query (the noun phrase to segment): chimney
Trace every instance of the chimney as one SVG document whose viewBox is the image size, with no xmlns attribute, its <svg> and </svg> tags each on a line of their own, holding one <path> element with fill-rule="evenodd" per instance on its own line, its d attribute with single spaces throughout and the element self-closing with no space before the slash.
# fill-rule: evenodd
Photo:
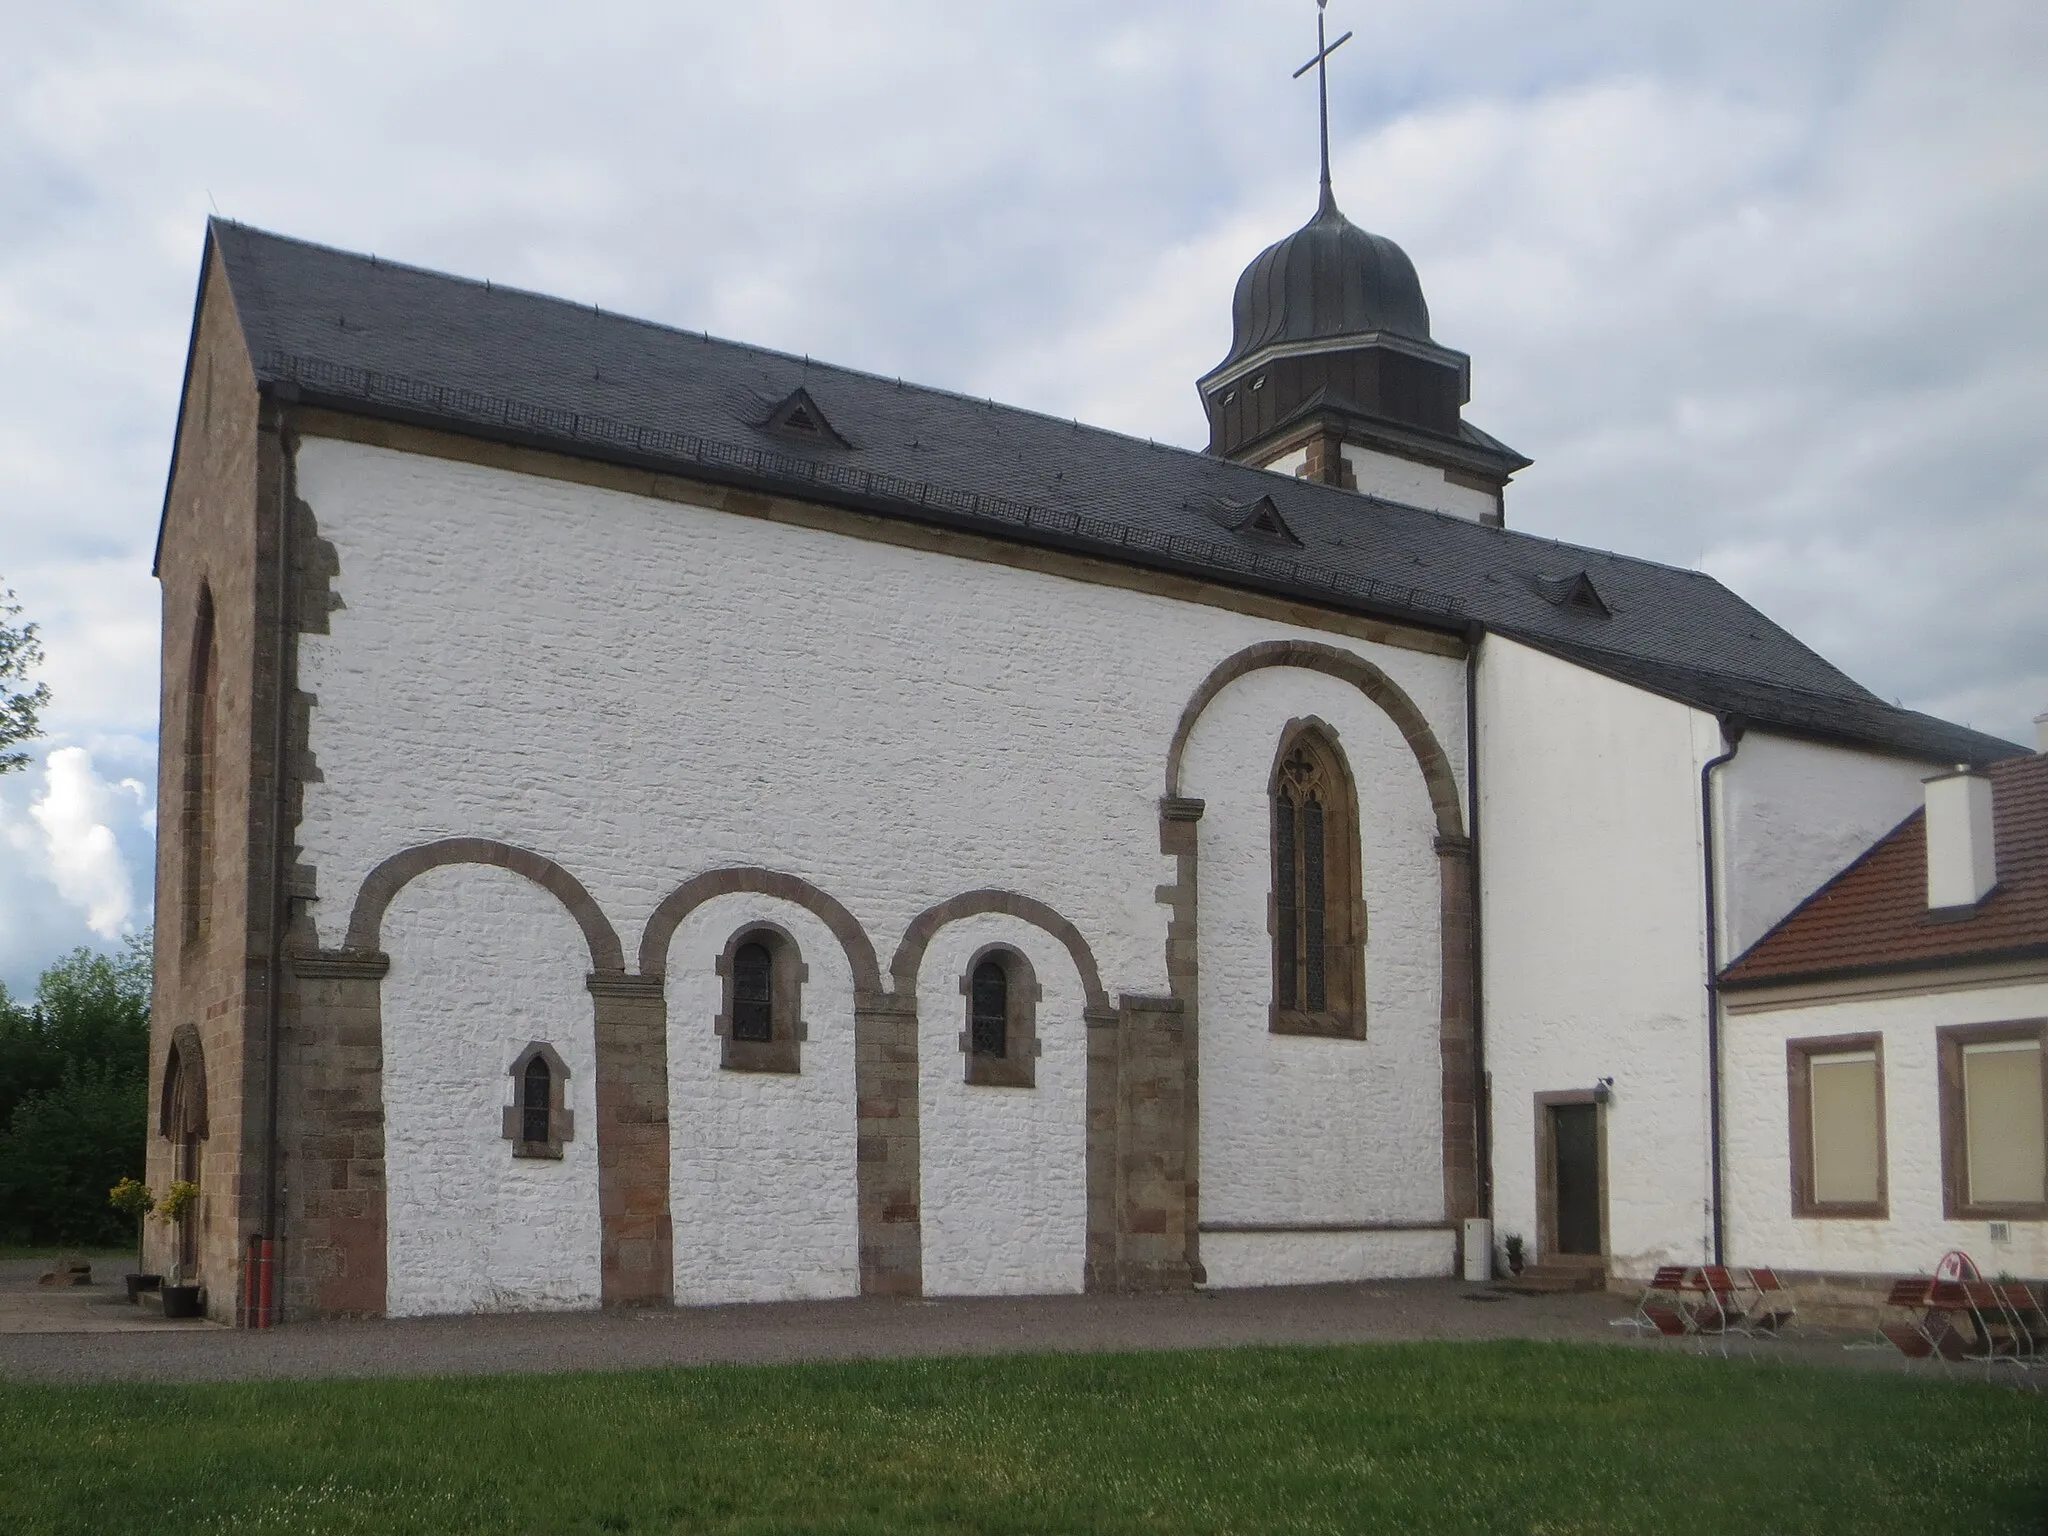
<svg viewBox="0 0 2048 1536">
<path fill-rule="evenodd" d="M 2034 723 L 2036 728 L 2037 746 L 2037 753 L 2048 753 L 2048 711 L 2035 717 Z"/>
<path fill-rule="evenodd" d="M 1924 780 L 1928 908 L 1937 911 L 1964 912 L 1980 903 L 1996 883 L 1992 783 L 1985 774 L 1960 765 L 1954 772 Z"/>
</svg>

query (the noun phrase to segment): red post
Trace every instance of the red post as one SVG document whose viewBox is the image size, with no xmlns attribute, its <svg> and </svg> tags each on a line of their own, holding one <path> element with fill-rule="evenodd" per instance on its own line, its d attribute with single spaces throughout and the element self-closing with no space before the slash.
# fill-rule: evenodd
<svg viewBox="0 0 2048 1536">
<path fill-rule="evenodd" d="M 275 1244 L 272 1239 L 260 1239 L 258 1257 L 259 1289 L 258 1327 L 267 1329 L 275 1324 L 274 1299 Z"/>
</svg>

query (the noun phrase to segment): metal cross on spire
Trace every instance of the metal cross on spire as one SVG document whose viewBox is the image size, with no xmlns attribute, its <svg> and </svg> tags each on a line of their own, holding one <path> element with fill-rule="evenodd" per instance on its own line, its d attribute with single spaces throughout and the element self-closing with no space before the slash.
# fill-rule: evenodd
<svg viewBox="0 0 2048 1536">
<path fill-rule="evenodd" d="M 1326 42 L 1324 11 L 1328 0 L 1318 0 L 1318 52 L 1313 58 L 1294 72 L 1293 78 L 1297 80 L 1313 67 L 1318 73 L 1320 120 L 1321 180 L 1321 201 L 1319 212 L 1335 209 L 1331 179 L 1329 141 L 1327 75 L 1326 63 L 1329 56 L 1355 35 L 1349 30 L 1333 42 Z"/>
</svg>

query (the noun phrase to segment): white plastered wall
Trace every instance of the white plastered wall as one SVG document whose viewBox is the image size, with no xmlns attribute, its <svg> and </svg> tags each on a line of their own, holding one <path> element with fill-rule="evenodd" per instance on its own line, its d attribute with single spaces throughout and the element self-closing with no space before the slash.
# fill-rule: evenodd
<svg viewBox="0 0 2048 1536">
<path fill-rule="evenodd" d="M 1926 1274 L 1945 1251 L 1960 1248 L 1970 1253 L 1986 1276 L 2007 1272 L 2027 1279 L 2048 1276 L 2048 1222 L 2009 1222 L 2010 1242 L 1993 1244 L 1986 1221 L 1952 1222 L 1944 1217 L 1935 1029 L 1944 1026 L 2038 1019 L 2048 1015 L 2048 982 L 2036 981 L 1899 996 L 1850 998 L 1824 1003 L 1727 1014 L 1723 1035 L 1727 1117 L 1725 1170 L 1729 1262 L 1838 1273 Z M 1883 1037 L 1883 1093 L 1889 1212 L 1887 1219 L 1795 1218 L 1791 1213 L 1787 1040 L 1868 1033 Z"/>
<path fill-rule="evenodd" d="M 1200 838 L 1200 1175 L 1203 1221 L 1233 1225 L 1440 1224 L 1443 1220 L 1440 1022 L 1441 986 L 1440 886 L 1434 810 L 1417 758 L 1392 719 L 1352 684 L 1298 669 L 1249 673 L 1217 694 L 1189 738 L 1181 792 L 1205 801 Z M 1358 791 L 1362 878 L 1367 910 L 1367 1037 L 1362 1041 L 1277 1035 L 1270 1032 L 1270 780 L 1279 743 L 1290 721 L 1313 717 L 1328 725 L 1348 762 Z M 1297 1283 L 1449 1272 L 1454 1245 L 1448 1232 L 1221 1232 L 1202 1234 L 1201 1257 L 1212 1286 Z M 1462 668 L 1449 664 L 1402 678 L 1454 765 L 1464 759 Z"/>
<path fill-rule="evenodd" d="M 859 1285 L 852 973 L 839 943 L 819 919 L 795 904 L 758 896 L 730 895 L 704 903 L 679 925 L 667 957 L 669 1112 L 675 1301 L 679 1304 L 826 1298 L 857 1294 Z M 715 972 L 715 961 L 742 930 L 765 921 L 793 938 L 806 972 L 799 1008 L 807 1029 L 797 1074 L 724 1071 L 715 1021 L 723 1006 L 723 980 Z"/>
<path fill-rule="evenodd" d="M 1375 495 L 1407 505 L 1438 511 L 1477 522 L 1498 523 L 1502 515 L 1501 503 L 1492 493 L 1451 483 L 1441 468 L 1346 443 L 1340 450 L 1360 493 Z M 1262 466 L 1277 473 L 1299 476 L 1307 465 L 1307 449 L 1297 449 Z"/>
<path fill-rule="evenodd" d="M 295 485 L 339 559 L 330 632 L 301 640 L 301 687 L 316 696 L 309 741 L 321 776 L 307 787 L 300 842 L 319 884 L 314 919 L 323 945 L 338 946 L 364 875 L 394 852 L 442 837 L 488 836 L 553 859 L 587 887 L 633 961 L 647 916 L 683 880 L 709 869 L 755 865 L 800 876 L 846 905 L 872 939 L 882 970 L 911 919 L 934 903 L 974 888 L 1011 890 L 1049 903 L 1087 937 L 1108 993 L 1165 993 L 1165 912 L 1155 894 L 1175 871 L 1158 847 L 1165 755 L 1184 704 L 1215 665 L 1251 644 L 1290 637 L 1340 645 L 1376 662 L 1417 700 L 1461 765 L 1462 663 L 1153 595 L 660 499 L 316 437 L 297 449 Z M 1275 738 L 1265 734 L 1238 753 L 1245 791 L 1263 796 Z M 1400 1092 L 1438 1103 L 1435 1060 Z M 731 918 L 779 916 L 775 904 L 734 897 Z M 816 994 L 828 950 L 805 940 Z M 1220 860 L 1204 855 L 1205 911 Z M 1267 879 L 1263 840 L 1247 878 Z M 686 961 L 671 957 L 671 1005 Z M 814 1028 L 836 1026 L 809 1002 Z"/>
<path fill-rule="evenodd" d="M 391 963 L 382 994 L 386 1166 L 388 1311 L 395 1316 L 488 1311 L 589 1308 L 601 1304 L 601 1269 L 592 1004 L 584 984 L 590 956 L 577 925 L 553 894 L 502 868 L 457 864 L 428 871 L 401 889 L 384 916 L 383 942 Z M 566 1102 L 575 1122 L 561 1160 L 515 1158 L 503 1131 L 503 1109 L 515 1101 L 509 1069 L 530 1041 L 550 1043 L 569 1069 Z"/>
<path fill-rule="evenodd" d="M 1754 944 L 1791 910 L 1917 808 L 1923 799 L 1922 781 L 1935 769 L 1914 761 L 1751 731 L 1743 737 L 1736 757 L 1715 773 L 1717 834 L 1721 857 L 1721 956 L 1724 965 Z"/>
<path fill-rule="evenodd" d="M 1661 1262 L 1699 1262 L 1708 1250 L 1708 1137 L 1703 886 L 1698 772 L 1721 747 L 1714 718 L 1496 636 L 1484 641 L 1479 670 L 1481 835 L 1486 1061 L 1491 1075 L 1493 1199 L 1497 1239 L 1516 1232 L 1537 1250 L 1536 1093 L 1593 1089 L 1602 1077 L 1614 1078 L 1613 1098 L 1605 1109 L 1611 1273 L 1642 1276 Z"/>
<path fill-rule="evenodd" d="M 921 1215 L 924 1289 L 928 1295 L 1044 1294 L 1082 1290 L 1086 1253 L 1086 1031 L 1082 985 L 1074 962 L 1063 944 L 1036 926 L 999 914 L 961 920 L 938 931 L 925 954 L 919 980 L 920 1060 Z M 1043 994 L 1036 1005 L 1035 1028 L 1042 1049 L 1031 1088 L 967 1084 L 959 1039 L 966 1026 L 966 999 L 959 987 L 972 957 L 990 943 L 1006 945 L 1024 955 Z"/>
</svg>

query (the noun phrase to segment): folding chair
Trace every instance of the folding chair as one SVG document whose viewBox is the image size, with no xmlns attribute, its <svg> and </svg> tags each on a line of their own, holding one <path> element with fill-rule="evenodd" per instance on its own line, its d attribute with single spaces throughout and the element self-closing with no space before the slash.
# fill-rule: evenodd
<svg viewBox="0 0 2048 1536">
<path fill-rule="evenodd" d="M 1751 1268 L 1746 1272 L 1749 1288 L 1755 1298 L 1743 1318 L 1742 1331 L 1752 1337 L 1779 1337 L 1797 1318 L 1797 1308 L 1789 1293 L 1771 1268 Z"/>
<path fill-rule="evenodd" d="M 1974 1336 L 1968 1355 L 1984 1362 L 1988 1376 L 1995 1364 L 2009 1364 L 2024 1372 L 2033 1353 L 2033 1339 L 2021 1317 L 2009 1304 L 2000 1285 L 1980 1280 L 1960 1282 L 1970 1314 Z"/>
<path fill-rule="evenodd" d="M 1928 1277 L 1908 1277 L 1895 1281 L 1883 1305 L 1886 1310 L 1909 1314 L 1905 1320 L 1879 1318 L 1878 1331 L 1910 1359 L 1959 1359 L 1962 1342 L 1953 1326 L 1948 1307 L 1935 1307 L 1933 1296 L 1936 1282 Z"/>
<path fill-rule="evenodd" d="M 1652 1314 L 1653 1305 L 1670 1317 L 1676 1317 L 1671 1308 L 1679 1301 L 1679 1295 L 1685 1284 L 1687 1269 L 1681 1265 L 1665 1265 L 1658 1268 L 1639 1299 L 1636 1310 L 1627 1321 L 1640 1328 L 1662 1332 L 1668 1331 Z"/>
</svg>

